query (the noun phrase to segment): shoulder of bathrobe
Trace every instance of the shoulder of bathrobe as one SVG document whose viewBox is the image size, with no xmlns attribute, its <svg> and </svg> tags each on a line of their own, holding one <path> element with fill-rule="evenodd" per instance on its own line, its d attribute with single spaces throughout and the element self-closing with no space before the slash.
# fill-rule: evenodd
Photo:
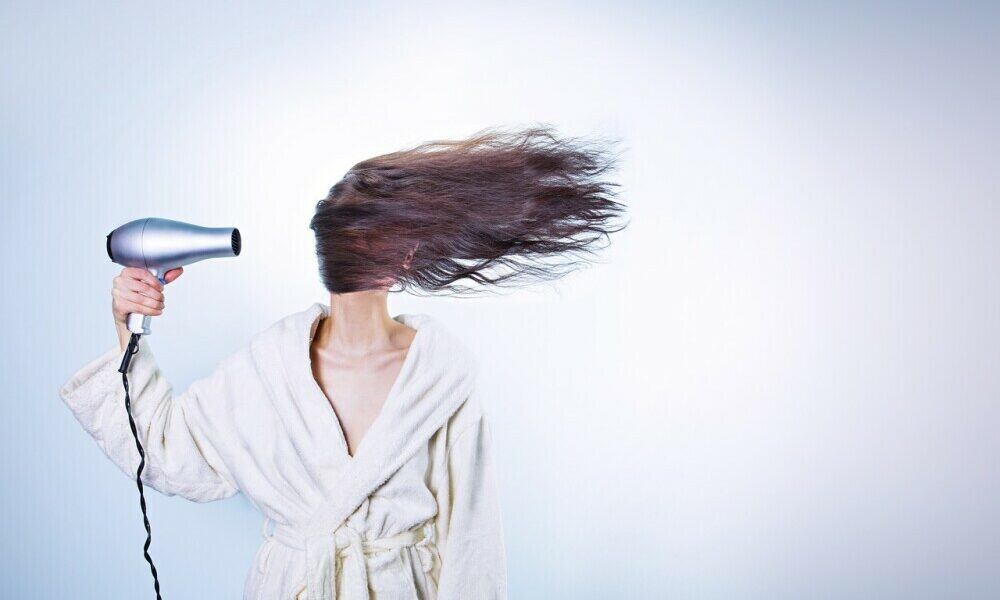
<svg viewBox="0 0 1000 600">
<path fill-rule="evenodd" d="M 315 306 L 283 316 L 262 329 L 253 333 L 233 352 L 222 360 L 221 366 L 242 368 L 248 366 L 252 366 L 258 369 L 264 368 L 268 365 L 277 365 L 280 358 L 280 354 L 283 347 L 296 343 L 301 339 L 301 344 L 306 344 L 308 334 L 305 329 L 309 324 L 309 319 Z"/>
<path fill-rule="evenodd" d="M 309 318 L 312 313 L 312 307 L 280 317 L 266 327 L 254 333 L 251 337 L 248 345 L 283 343 L 291 336 L 308 336 L 305 329 L 308 325 Z"/>
<path fill-rule="evenodd" d="M 418 330 L 423 330 L 422 336 L 429 338 L 424 341 L 430 351 L 438 355 L 437 357 L 447 362 L 449 369 L 460 373 L 471 378 L 474 383 L 478 367 L 478 361 L 475 354 L 467 344 L 455 333 L 451 327 L 441 320 L 428 314 L 417 313 L 399 315 L 398 319 L 405 324 Z"/>
<path fill-rule="evenodd" d="M 476 391 L 479 362 L 474 352 L 451 327 L 438 318 L 425 314 L 400 314 L 399 319 L 405 324 L 423 331 L 425 348 L 436 355 L 434 360 L 456 378 L 466 380 L 461 388 L 465 396 L 448 420 L 443 432 L 449 445 L 458 435 L 479 423 L 484 415 L 483 408 Z"/>
</svg>

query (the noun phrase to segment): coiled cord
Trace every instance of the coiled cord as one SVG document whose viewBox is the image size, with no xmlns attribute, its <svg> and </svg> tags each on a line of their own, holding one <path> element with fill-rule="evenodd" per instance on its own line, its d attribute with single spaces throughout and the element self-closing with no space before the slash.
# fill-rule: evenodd
<svg viewBox="0 0 1000 600">
<path fill-rule="evenodd" d="M 144 495 L 144 488 L 141 477 L 145 464 L 145 452 L 140 441 L 135 422 L 132 414 L 131 403 L 127 373 L 132 356 L 138 352 L 138 345 L 141 334 L 132 333 L 120 369 L 125 395 L 125 406 L 130 427 L 140 459 L 135 479 L 139 494 L 143 521 L 146 532 L 146 538 L 143 550 L 144 557 L 149 565 L 154 582 L 154 588 L 157 600 L 161 600 L 160 587 L 157 571 L 149 551 L 151 543 L 151 527 L 148 519 L 146 503 Z"/>
</svg>

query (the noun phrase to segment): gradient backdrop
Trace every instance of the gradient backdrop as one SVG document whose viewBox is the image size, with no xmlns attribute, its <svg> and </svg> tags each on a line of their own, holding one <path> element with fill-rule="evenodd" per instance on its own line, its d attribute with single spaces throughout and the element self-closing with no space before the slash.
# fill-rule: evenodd
<svg viewBox="0 0 1000 600">
<path fill-rule="evenodd" d="M 0 598 L 152 598 L 135 487 L 99 452 L 56 393 L 71 373 L 114 343 L 109 290 L 117 268 L 105 257 L 104 235 L 119 223 L 150 215 L 242 229 L 246 248 L 240 259 L 197 264 L 168 289 L 168 309 L 150 338 L 175 389 L 182 389 L 262 328 L 327 296 L 319 283 L 308 222 L 315 204 L 355 161 L 430 139 L 463 136 L 487 126 L 551 123 L 567 135 L 620 136 L 625 160 L 620 176 L 633 221 L 598 265 L 559 283 L 495 298 L 462 300 L 393 296 L 391 312 L 426 312 L 441 318 L 476 352 L 498 453 L 512 598 L 1000 598 L 1000 288 L 998 284 L 1000 43 L 998 5 L 957 4 L 647 3 L 297 3 L 184 4 L 4 2 L 0 9 L 0 144 L 2 360 Z M 166 599 L 237 598 L 259 538 L 260 518 L 244 498 L 199 506 L 154 493 L 149 505 Z"/>
</svg>

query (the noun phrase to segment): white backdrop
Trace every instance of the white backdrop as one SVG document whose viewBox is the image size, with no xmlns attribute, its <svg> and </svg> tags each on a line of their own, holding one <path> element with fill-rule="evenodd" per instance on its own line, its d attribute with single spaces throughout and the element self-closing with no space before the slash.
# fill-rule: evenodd
<svg viewBox="0 0 1000 600">
<path fill-rule="evenodd" d="M 532 7 L 502 4 L 275 3 L 228 7 L 9 2 L 0 7 L 0 167 L 4 416 L 0 421 L 3 475 L 0 597 L 151 598 L 135 488 L 102 454 L 61 403 L 56 390 L 72 372 L 115 342 L 109 306 L 114 267 L 104 253 L 104 234 L 125 221 L 150 215 L 242 229 L 245 243 L 241 258 L 195 265 L 168 290 L 166 315 L 154 322 L 153 346 L 175 389 L 183 389 L 260 329 L 327 296 L 319 282 L 308 222 L 315 204 L 354 162 L 426 140 L 467 135 L 483 127 L 551 123 L 567 135 L 620 136 L 626 153 L 619 177 L 632 222 L 597 265 L 559 283 L 494 298 L 465 300 L 393 296 L 391 312 L 427 312 L 441 319 L 475 351 L 498 454 L 512 598 L 840 598 L 995 597 L 1000 594 L 998 306 L 998 12 L 995 6 L 806 7 L 796 4 L 532 3 Z M 153 547 L 167 598 L 238 598 L 259 534 L 260 519 L 244 498 L 200 506 L 152 493 Z"/>
</svg>

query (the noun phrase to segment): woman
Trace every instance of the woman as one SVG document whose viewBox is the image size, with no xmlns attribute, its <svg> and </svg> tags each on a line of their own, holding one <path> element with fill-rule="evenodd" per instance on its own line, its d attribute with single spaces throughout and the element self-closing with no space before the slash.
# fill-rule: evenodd
<svg viewBox="0 0 1000 600">
<path fill-rule="evenodd" d="M 147 460 L 142 481 L 161 492 L 204 503 L 242 492 L 265 515 L 264 539 L 246 581 L 244 599 L 349 598 L 493 599 L 506 597 L 506 569 L 501 517 L 493 473 L 490 431 L 475 390 L 475 368 L 467 349 L 440 323 L 427 315 L 388 315 L 388 291 L 466 293 L 484 287 L 558 277 L 578 265 L 614 229 L 623 207 L 613 199 L 616 185 L 599 180 L 614 163 L 595 143 L 559 138 L 545 127 L 510 133 L 488 130 L 461 141 L 437 141 L 357 163 L 317 206 L 312 222 L 322 280 L 330 295 L 329 305 L 318 303 L 274 323 L 181 394 L 174 394 L 143 337 L 130 370 L 132 409 Z M 125 324 L 128 313 L 159 315 L 164 311 L 163 285 L 143 269 L 126 268 L 114 279 L 112 308 L 120 343 L 75 373 L 61 390 L 61 397 L 111 460 L 128 474 L 134 474 L 139 460 L 129 429 L 117 367 L 130 336 Z M 168 284 L 182 275 L 179 268 L 165 274 Z"/>
</svg>

